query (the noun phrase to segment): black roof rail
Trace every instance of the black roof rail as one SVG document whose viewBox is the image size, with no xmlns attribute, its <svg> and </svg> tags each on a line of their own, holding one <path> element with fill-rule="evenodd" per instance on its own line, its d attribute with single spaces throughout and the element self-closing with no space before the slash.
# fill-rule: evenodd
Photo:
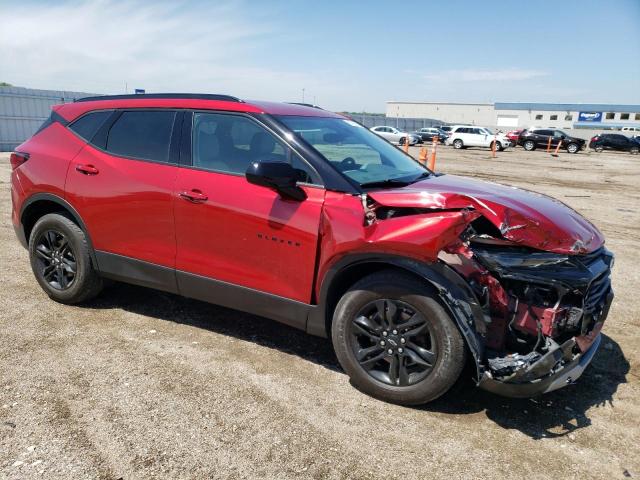
<svg viewBox="0 0 640 480">
<path fill-rule="evenodd" d="M 323 110 L 325 110 L 323 108 L 317 105 L 308 103 L 298 102 L 286 102 L 286 103 L 294 105 L 304 106 L 318 109 Z"/>
<path fill-rule="evenodd" d="M 112 95 L 103 95 L 86 97 L 75 99 L 74 102 L 81 102 L 107 100 L 143 99 L 188 99 L 211 100 L 217 100 L 233 102 L 242 102 L 244 101 L 234 96 L 217 94 L 199 94 L 177 93 L 152 93 L 148 94 L 134 94 Z"/>
</svg>

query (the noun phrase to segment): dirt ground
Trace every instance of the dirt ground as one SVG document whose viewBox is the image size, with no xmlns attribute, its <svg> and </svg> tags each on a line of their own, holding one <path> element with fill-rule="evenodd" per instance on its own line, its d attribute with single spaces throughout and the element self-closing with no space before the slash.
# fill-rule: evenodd
<svg viewBox="0 0 640 480">
<path fill-rule="evenodd" d="M 428 478 L 432 479 L 523 478 L 640 478 L 640 295 L 640 157 L 626 154 L 562 153 L 558 159 L 540 151 L 509 150 L 492 159 L 486 150 L 455 151 L 445 146 L 438 153 L 437 170 L 518 186 L 552 195 L 571 205 L 600 227 L 616 257 L 613 281 L 617 296 L 605 327 L 602 347 L 578 384 L 532 400 L 507 400 L 465 385 L 434 403 L 417 409 L 381 403 L 356 391 L 338 365 L 329 342 L 258 317 L 146 289 L 117 283 L 88 305 L 73 307 L 55 304 L 43 293 L 32 276 L 26 252 L 16 241 L 10 220 L 9 167 L 6 154 L 0 160 L 0 478 L 127 478 Z"/>
</svg>

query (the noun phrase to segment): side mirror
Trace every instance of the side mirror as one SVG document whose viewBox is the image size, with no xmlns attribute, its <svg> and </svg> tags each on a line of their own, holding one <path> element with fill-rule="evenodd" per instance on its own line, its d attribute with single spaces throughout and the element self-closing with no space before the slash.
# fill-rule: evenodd
<svg viewBox="0 0 640 480">
<path fill-rule="evenodd" d="M 304 201 L 307 197 L 306 192 L 297 185 L 297 176 L 296 171 L 290 164 L 283 162 L 257 161 L 250 164 L 245 174 L 246 179 L 250 183 L 272 189 L 278 192 L 282 197 L 298 201 Z"/>
</svg>

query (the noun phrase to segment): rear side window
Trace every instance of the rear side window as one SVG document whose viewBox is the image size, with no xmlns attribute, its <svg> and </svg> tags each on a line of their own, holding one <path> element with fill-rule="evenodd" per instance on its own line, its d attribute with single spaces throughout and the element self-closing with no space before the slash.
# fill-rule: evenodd
<svg viewBox="0 0 640 480">
<path fill-rule="evenodd" d="M 72 123 L 69 128 L 86 140 L 90 141 L 98 130 L 109 116 L 114 112 L 111 111 L 99 111 L 93 112 L 84 115 L 80 118 Z"/>
<path fill-rule="evenodd" d="M 107 140 L 106 150 L 111 153 L 122 156 L 164 162 L 168 162 L 169 156 L 169 148 L 171 141 L 171 135 L 176 112 L 166 111 L 125 111 L 118 119 L 110 129 Z"/>
</svg>

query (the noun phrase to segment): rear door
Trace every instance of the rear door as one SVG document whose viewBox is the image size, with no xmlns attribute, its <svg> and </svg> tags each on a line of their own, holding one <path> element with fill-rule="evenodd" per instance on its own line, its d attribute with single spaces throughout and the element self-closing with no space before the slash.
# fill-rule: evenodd
<svg viewBox="0 0 640 480">
<path fill-rule="evenodd" d="M 177 153 L 180 119 L 182 114 L 172 110 L 128 110 L 114 112 L 95 135 L 91 134 L 90 141 L 69 166 L 66 183 L 66 198 L 74 206 L 84 221 L 96 251 L 106 253 L 111 260 L 126 257 L 173 269 L 176 251 L 173 215 L 173 192 L 178 168 L 173 162 L 172 149 Z M 78 126 L 77 133 L 82 135 L 83 129 Z"/>
<path fill-rule="evenodd" d="M 180 169 L 174 194 L 177 249 L 176 265 L 179 287 L 182 293 L 204 299 L 202 293 L 209 279 L 216 286 L 221 282 L 307 303 L 311 300 L 321 212 L 325 191 L 316 172 L 299 157 L 280 139 L 251 117 L 238 114 L 206 112 L 195 112 L 190 127 L 189 166 Z M 249 183 L 244 176 L 249 163 L 262 160 L 290 162 L 298 171 L 301 184 L 308 198 L 301 202 L 284 199 L 273 190 Z M 216 287 L 209 289 L 215 295 Z"/>
</svg>

